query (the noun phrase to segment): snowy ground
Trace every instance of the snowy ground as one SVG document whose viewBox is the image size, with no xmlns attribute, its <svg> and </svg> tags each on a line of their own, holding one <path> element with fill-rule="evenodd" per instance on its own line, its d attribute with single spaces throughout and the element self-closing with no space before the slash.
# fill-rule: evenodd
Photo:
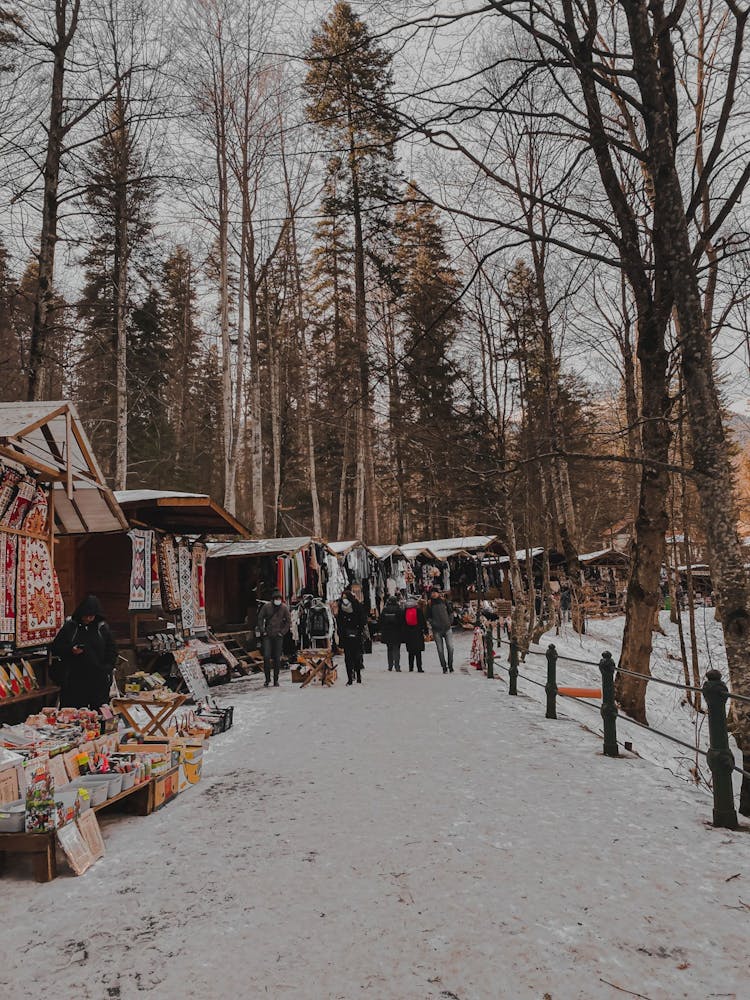
<svg viewBox="0 0 750 1000">
<path fill-rule="evenodd" d="M 585 636 L 576 634 L 569 624 L 562 627 L 560 636 L 553 630 L 543 635 L 538 645 L 532 647 L 525 663 L 520 666 L 520 672 L 539 683 L 546 680 L 546 659 L 544 654 L 550 643 L 554 643 L 558 652 L 557 685 L 599 687 L 601 679 L 598 667 L 574 663 L 574 659 L 598 662 L 605 650 L 610 651 L 616 663 L 620 654 L 624 624 L 624 615 L 611 618 L 589 620 Z M 705 713 L 697 712 L 685 701 L 685 692 L 652 681 L 647 687 L 647 716 L 651 726 L 706 751 L 708 747 L 708 722 Z M 691 781 L 696 768 L 701 782 L 707 784 L 711 776 L 704 757 L 639 728 L 622 716 L 618 720 L 618 740 L 631 740 L 637 753 L 671 770 L 679 776 Z M 651 668 L 653 676 L 682 684 L 684 680 L 677 625 L 670 623 L 669 612 L 662 612 L 659 620 L 665 635 L 654 633 Z M 702 679 L 709 668 L 719 669 L 726 682 L 728 676 L 723 634 L 712 609 L 698 608 L 696 626 L 697 645 Z M 567 699 L 559 699 L 558 710 L 601 733 L 598 701 L 596 711 Z M 545 693 L 520 679 L 518 688 L 532 697 L 544 700 Z M 508 646 L 503 644 L 500 651 L 500 664 L 507 670 Z M 730 738 L 738 768 L 742 766 L 742 756 Z M 683 628 L 688 643 L 688 614 L 683 613 Z M 739 791 L 741 775 L 734 773 L 735 787 Z"/>
<path fill-rule="evenodd" d="M 491 682 L 474 671 L 442 676 L 429 649 L 426 674 L 388 674 L 377 646 L 360 686 L 299 691 L 284 677 L 281 689 L 264 691 L 256 678 L 232 684 L 236 726 L 212 742 L 202 783 L 151 817 L 106 820 L 106 858 L 80 879 L 65 875 L 49 885 L 36 885 L 17 858 L 1 883 L 0 997 L 43 998 L 229 998 L 424 1000 L 621 1000 L 632 994 L 656 1000 L 748 998 L 747 944 L 750 934 L 750 833 L 710 829 L 710 796 L 648 760 L 603 758 L 598 738 L 569 719 L 546 722 L 540 702 L 525 694 L 510 699 L 502 681 Z M 468 642 L 462 642 L 459 663 L 468 659 Z"/>
</svg>

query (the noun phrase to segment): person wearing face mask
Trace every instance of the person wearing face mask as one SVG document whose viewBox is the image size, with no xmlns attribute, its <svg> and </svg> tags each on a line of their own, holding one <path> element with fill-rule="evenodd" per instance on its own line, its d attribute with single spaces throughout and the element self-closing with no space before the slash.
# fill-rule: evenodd
<svg viewBox="0 0 750 1000">
<path fill-rule="evenodd" d="M 64 624 L 51 645 L 51 654 L 58 659 L 53 666 L 52 676 L 61 687 L 60 707 L 87 708 L 97 710 L 103 705 L 109 703 L 109 693 L 117 657 L 116 643 L 105 620 L 100 602 L 96 596 L 90 594 L 81 603 L 74 613 Z"/>
<path fill-rule="evenodd" d="M 347 675 L 347 686 L 352 685 L 355 678 L 357 683 L 361 683 L 361 674 L 363 654 L 363 642 L 365 617 L 363 605 L 354 597 L 350 590 L 345 590 L 341 596 L 337 620 L 337 629 L 339 640 L 343 648 L 344 652 Z"/>
<path fill-rule="evenodd" d="M 277 589 L 273 591 L 271 601 L 266 603 L 259 613 L 258 624 L 261 633 L 264 659 L 265 682 L 264 686 L 268 687 L 271 680 L 271 669 L 273 665 L 273 680 L 274 686 L 279 686 L 279 676 L 284 639 L 291 629 L 291 617 L 288 606 L 283 603 L 281 592 Z"/>
</svg>

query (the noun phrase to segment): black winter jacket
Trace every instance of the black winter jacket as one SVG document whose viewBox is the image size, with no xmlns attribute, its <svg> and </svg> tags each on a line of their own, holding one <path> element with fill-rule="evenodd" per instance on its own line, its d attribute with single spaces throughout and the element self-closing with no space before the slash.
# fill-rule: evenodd
<svg viewBox="0 0 750 1000">
<path fill-rule="evenodd" d="M 71 617 L 66 621 L 51 645 L 51 653 L 61 661 L 53 666 L 52 676 L 61 686 L 60 707 L 89 708 L 96 709 L 109 702 L 109 692 L 117 656 L 117 647 L 108 625 L 104 619 L 100 603 L 96 597 L 90 595 L 79 606 Z M 94 621 L 87 625 L 82 622 L 83 618 L 94 614 Z M 81 648 L 81 653 L 74 653 L 73 648 Z"/>
</svg>

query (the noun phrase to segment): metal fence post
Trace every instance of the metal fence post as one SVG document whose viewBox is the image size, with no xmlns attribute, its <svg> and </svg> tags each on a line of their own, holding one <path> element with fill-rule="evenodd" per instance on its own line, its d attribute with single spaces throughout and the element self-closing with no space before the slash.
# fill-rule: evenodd
<svg viewBox="0 0 750 1000">
<path fill-rule="evenodd" d="M 713 826 L 737 830 L 738 821 L 734 803 L 734 796 L 732 782 L 732 770 L 734 766 L 734 758 L 729 746 L 726 719 L 726 703 L 728 699 L 728 689 L 718 670 L 708 670 L 702 689 L 708 707 L 710 748 L 707 754 L 707 761 L 713 776 Z"/>
<path fill-rule="evenodd" d="M 546 718 L 551 719 L 557 719 L 556 710 L 556 698 L 558 690 L 556 680 L 556 664 L 558 656 L 556 648 L 554 644 L 550 644 L 546 653 L 547 663 L 547 681 L 545 687 L 547 697 Z"/>
<path fill-rule="evenodd" d="M 510 655 L 509 678 L 509 695 L 517 695 L 517 688 L 518 668 L 519 656 L 518 643 L 513 637 L 510 641 Z"/>
<path fill-rule="evenodd" d="M 602 655 L 599 665 L 602 681 L 602 698 L 601 713 L 603 721 L 604 738 L 603 751 L 604 755 L 615 757 L 619 756 L 616 727 L 616 720 L 618 714 L 615 699 L 615 692 L 614 675 L 616 667 L 610 652 L 605 651 Z"/>
<path fill-rule="evenodd" d="M 485 636 L 485 656 L 487 667 L 487 679 L 494 679 L 494 648 L 492 631 L 491 626 L 488 626 Z"/>
</svg>

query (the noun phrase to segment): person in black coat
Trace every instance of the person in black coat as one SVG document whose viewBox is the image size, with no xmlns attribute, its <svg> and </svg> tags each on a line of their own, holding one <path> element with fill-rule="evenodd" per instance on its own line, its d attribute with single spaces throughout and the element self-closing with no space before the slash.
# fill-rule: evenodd
<svg viewBox="0 0 750 1000">
<path fill-rule="evenodd" d="M 361 684 L 361 673 L 363 662 L 363 644 L 365 621 L 364 607 L 353 595 L 350 590 L 345 590 L 342 594 L 339 604 L 337 619 L 337 629 L 339 640 L 344 652 L 347 675 L 347 686 L 352 685 L 355 677 L 357 682 Z"/>
<path fill-rule="evenodd" d="M 99 600 L 93 595 L 88 595 L 82 602 L 70 618 L 66 621 L 51 645 L 51 653 L 61 661 L 52 667 L 52 677 L 61 685 L 60 706 L 65 707 L 98 709 L 109 702 L 109 694 L 117 656 L 116 643 L 105 620 Z"/>
<path fill-rule="evenodd" d="M 413 673 L 415 662 L 418 672 L 423 672 L 422 661 L 422 653 L 425 648 L 425 636 L 427 632 L 427 623 L 422 609 L 414 598 L 408 598 L 404 614 L 405 618 L 405 624 L 404 633 L 409 662 L 409 671 Z"/>
<path fill-rule="evenodd" d="M 387 645 L 388 671 L 400 672 L 400 651 L 404 638 L 404 612 L 400 605 L 397 597 L 391 595 L 386 601 L 381 613 L 379 625 L 382 642 Z"/>
</svg>

